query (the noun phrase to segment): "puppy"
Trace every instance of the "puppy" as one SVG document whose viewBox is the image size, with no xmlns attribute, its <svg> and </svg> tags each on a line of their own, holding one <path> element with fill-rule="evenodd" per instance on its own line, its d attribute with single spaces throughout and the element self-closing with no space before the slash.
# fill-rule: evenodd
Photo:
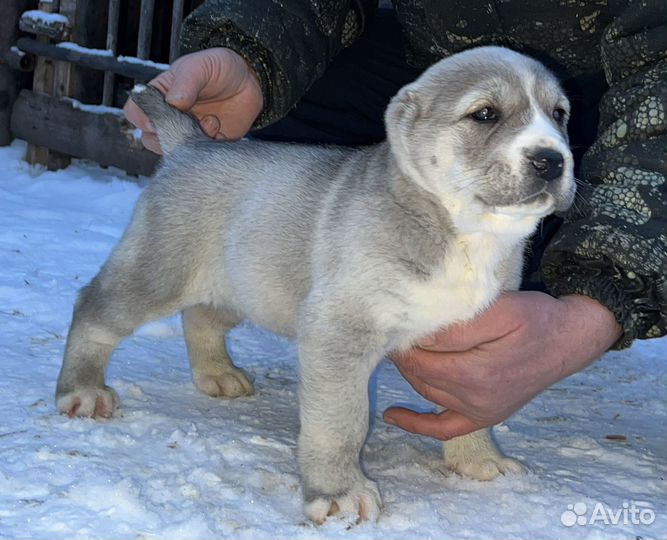
<svg viewBox="0 0 667 540">
<path fill-rule="evenodd" d="M 538 62 L 504 48 L 482 47 L 441 60 L 396 95 L 386 111 L 387 142 L 358 149 L 275 144 L 253 141 L 220 144 L 204 136 L 193 119 L 167 106 L 158 90 L 148 88 L 132 95 L 156 128 L 165 156 L 156 177 L 139 199 L 130 225 L 97 276 L 79 293 L 57 387 L 57 409 L 71 416 L 109 417 L 118 405 L 117 395 L 104 382 L 104 371 L 113 348 L 140 325 L 180 310 L 195 384 L 204 394 L 229 398 L 252 393 L 252 385 L 225 352 L 224 334 L 244 318 L 298 341 L 301 433 L 297 444 L 306 515 L 321 523 L 331 511 L 353 512 L 364 518 L 377 514 L 382 504 L 377 487 L 360 469 L 359 454 L 368 429 L 368 377 L 386 352 L 409 349 L 417 340 L 453 323 L 469 320 L 489 306 L 502 291 L 518 289 L 524 244 L 542 217 L 570 206 L 574 196 L 573 161 L 567 140 L 568 101 L 555 78 Z M 522 467 L 502 456 L 485 430 L 444 443 L 448 467 L 483 480 Z"/>
</svg>

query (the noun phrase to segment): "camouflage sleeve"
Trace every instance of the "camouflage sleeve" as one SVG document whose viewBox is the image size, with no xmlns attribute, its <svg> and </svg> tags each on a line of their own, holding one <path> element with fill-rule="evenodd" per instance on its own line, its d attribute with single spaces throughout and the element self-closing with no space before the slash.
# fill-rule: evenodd
<svg viewBox="0 0 667 540">
<path fill-rule="evenodd" d="M 629 347 L 633 340 L 657 337 L 665 334 L 667 329 L 667 251 L 666 224 L 667 128 L 665 114 L 667 99 L 667 11 L 660 0 L 630 2 L 629 9 L 607 27 L 602 38 L 602 61 L 609 87 L 600 104 L 600 120 L 598 138 L 582 159 L 580 199 L 546 252 L 541 266 L 545 280 L 554 295 L 581 294 L 595 298 L 610 309 L 625 332 L 615 348 Z"/>
<path fill-rule="evenodd" d="M 187 53 L 214 47 L 227 47 L 238 53 L 248 62 L 258 75 L 264 96 L 264 109 L 253 127 L 258 129 L 283 117 L 321 74 L 340 50 L 353 43 L 363 29 L 365 18 L 370 12 L 373 2 L 358 0 L 286 0 L 279 2 L 272 0 L 208 0 L 185 19 L 181 35 L 181 53 Z"/>
</svg>

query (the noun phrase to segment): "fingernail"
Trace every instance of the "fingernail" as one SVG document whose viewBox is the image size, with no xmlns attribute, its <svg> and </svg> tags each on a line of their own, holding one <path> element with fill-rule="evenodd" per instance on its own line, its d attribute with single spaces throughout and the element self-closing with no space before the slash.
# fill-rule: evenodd
<svg viewBox="0 0 667 540">
<path fill-rule="evenodd" d="M 422 348 L 427 348 L 436 345 L 436 340 L 434 336 L 430 335 L 418 341 L 418 346 Z"/>
<path fill-rule="evenodd" d="M 389 415 L 385 415 L 384 417 L 384 421 L 389 424 L 394 425 L 396 425 L 396 421 L 393 417 Z"/>
</svg>

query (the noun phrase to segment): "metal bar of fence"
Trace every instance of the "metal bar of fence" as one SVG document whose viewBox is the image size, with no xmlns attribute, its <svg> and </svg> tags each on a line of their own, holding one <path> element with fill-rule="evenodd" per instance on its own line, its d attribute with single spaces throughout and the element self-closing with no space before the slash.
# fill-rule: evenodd
<svg viewBox="0 0 667 540">
<path fill-rule="evenodd" d="M 109 0 L 107 32 L 106 41 L 106 49 L 111 51 L 115 56 L 116 52 L 120 7 L 120 0 Z M 113 103 L 115 74 L 107 70 L 104 75 L 103 96 L 102 101 L 102 105 L 111 106 Z"/>
<path fill-rule="evenodd" d="M 184 10 L 184 0 L 174 0 L 173 6 L 171 27 L 170 44 L 169 61 L 170 63 L 174 61 L 178 55 L 179 51 L 179 42 Z"/>
<path fill-rule="evenodd" d="M 150 54 L 150 49 L 152 34 L 152 30 L 154 7 L 154 0 L 141 0 L 140 16 L 138 36 L 137 57 L 143 59 L 148 59 Z"/>
<path fill-rule="evenodd" d="M 136 60 L 120 58 L 109 55 L 102 55 L 92 49 L 88 51 L 62 47 L 46 43 L 41 43 L 33 39 L 23 37 L 17 41 L 18 48 L 26 52 L 55 60 L 61 60 L 97 70 L 108 71 L 143 82 L 148 81 L 164 71 L 168 66 L 157 64 L 142 63 Z"/>
</svg>

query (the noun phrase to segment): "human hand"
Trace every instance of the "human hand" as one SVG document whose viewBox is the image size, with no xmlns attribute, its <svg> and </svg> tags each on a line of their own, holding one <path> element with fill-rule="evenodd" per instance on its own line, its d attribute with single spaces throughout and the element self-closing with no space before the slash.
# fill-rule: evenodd
<svg viewBox="0 0 667 540">
<path fill-rule="evenodd" d="M 582 369 L 609 349 L 623 333 L 611 312 L 603 305 L 586 296 L 572 295 L 556 299 L 544 293 L 527 291 L 504 293 L 490 308 L 468 323 L 454 325 L 436 334 L 416 348 L 402 354 L 394 354 L 392 358 L 402 374 L 421 395 L 448 410 L 441 413 L 419 413 L 399 407 L 391 407 L 385 411 L 384 420 L 411 432 L 446 440 L 497 424 L 510 416 L 534 397 L 552 384 Z"/>
<path fill-rule="evenodd" d="M 176 60 L 169 69 L 152 80 L 149 84 L 159 89 L 165 96 L 167 103 L 182 111 L 191 113 L 198 119 L 203 130 L 209 137 L 225 139 L 238 139 L 246 134 L 263 108 L 263 98 L 260 85 L 256 75 L 243 58 L 232 50 L 224 48 L 213 48 L 186 55 Z M 142 130 L 142 142 L 146 148 L 158 154 L 162 154 L 155 130 L 141 109 L 129 98 L 124 107 L 124 113 L 127 120 Z"/>
</svg>

